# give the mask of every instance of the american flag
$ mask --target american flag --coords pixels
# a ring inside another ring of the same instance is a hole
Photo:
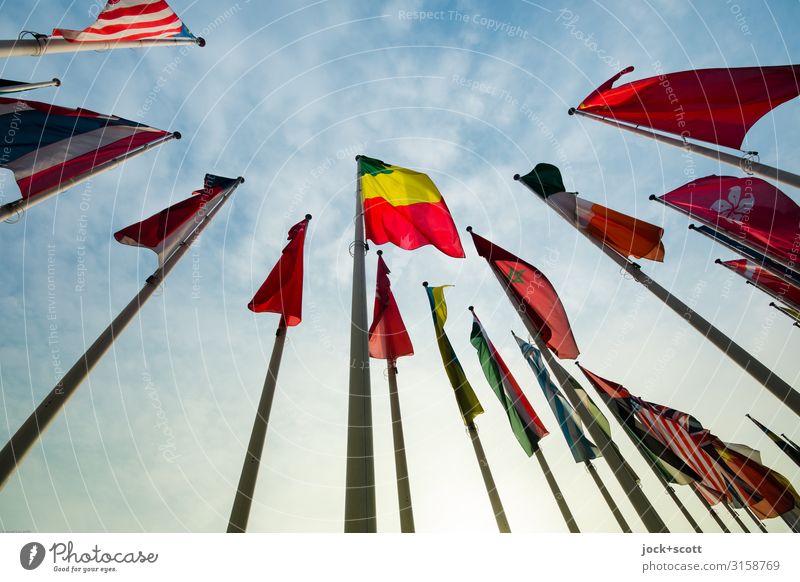
[[[81,31],[62,29],[54,29],[52,38],[63,38],[72,42],[99,42],[143,40],[178,37],[187,38],[195,38],[164,0],[109,0],[93,25]]]

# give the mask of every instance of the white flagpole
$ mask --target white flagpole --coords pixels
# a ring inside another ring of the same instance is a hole
[[[127,41],[108,41],[70,42],[65,39],[42,36],[43,37],[32,39],[0,40],[0,58],[27,56],[39,57],[48,54],[71,53],[93,51],[102,51],[132,48],[148,48],[162,46],[195,45],[203,48],[207,42],[201,37],[193,38],[175,38]]]
[[[556,501],[570,533],[580,533],[580,530],[555,478],[540,446],[534,453],[544,474],[549,487]]]
[[[660,142],[728,164],[738,168],[748,174],[756,174],[800,189],[800,175],[778,169],[755,161],[746,157],[738,157],[734,155],[659,133],[644,129],[578,110],[571,107],[568,112],[571,115],[577,115],[589,118],[635,134],[650,138]]]
[[[172,132],[161,138],[94,167],[90,172],[60,182],[52,187],[27,198],[22,198],[0,206],[0,221],[6,220],[17,214],[21,214],[26,210],[81,183],[86,181],[101,173],[119,166],[129,159],[140,155],[173,139],[181,139],[181,132]]]
[[[356,184],[355,236],[352,248],[353,256],[353,279],[351,313],[350,367],[349,382],[347,456],[344,533],[375,533],[377,529],[371,399],[366,290],[365,257],[368,248],[364,236],[364,223],[359,164],[360,156],[356,156],[357,167]]]
[[[473,421],[470,421],[467,426],[468,431],[490,501],[496,522],[500,533],[511,533],[510,527],[501,501],[481,442],[479,436],[477,428]]]
[[[622,514],[616,502],[610,494],[601,479],[596,469],[590,460],[586,460],[585,465],[593,479],[601,494],[615,518],[623,533],[633,533],[629,525]]]
[[[45,82],[25,83],[19,83],[11,85],[0,86],[0,94],[12,93],[24,91],[32,90],[54,86],[59,88],[61,81],[57,78],[55,78],[50,81]]]
[[[48,427],[88,375],[141,308],[187,251],[203,230],[239,185],[244,182],[244,178],[239,177],[238,181],[228,189],[214,208],[209,211],[197,226],[166,260],[163,264],[156,269],[139,292],[100,335],[16,432],[0,452],[0,490],[2,488],[26,455]]]

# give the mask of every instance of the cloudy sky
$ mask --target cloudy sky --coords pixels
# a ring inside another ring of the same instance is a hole
[[[688,219],[646,199],[706,174],[739,175],[736,170],[565,113],[624,65],[637,67],[630,79],[692,68],[800,63],[797,3],[660,1],[632,2],[416,2],[412,0],[285,2],[174,0],[170,3],[194,33],[207,38],[206,48],[133,50],[11,59],[0,64],[2,77],[28,81],[62,78],[62,87],[29,93],[26,98],[111,113],[185,136],[32,209],[15,225],[0,224],[4,268],[0,283],[0,438],[4,443],[155,269],[153,253],[115,243],[111,233],[189,195],[209,172],[247,180],[77,393],[0,494],[0,529],[7,531],[225,531],[272,344],[278,316],[248,312],[247,303],[281,252],[287,229],[306,213],[314,214],[307,238],[304,322],[289,334],[250,523],[251,531],[341,531],[344,503],[351,257],[356,153],[427,172],[439,186],[462,233],[467,225],[543,269],[562,296],[586,366],[644,397],[694,414],[725,441],[745,443],[762,451],[765,462],[800,485],[798,469],[743,416],[748,413],[800,441],[796,417],[739,368],[634,282],[511,178],[543,161],[559,164],[569,188],[588,198],[665,227],[666,262],[642,267],[795,387],[800,385],[800,332],[760,293],[712,261],[733,256],[687,228]],[[394,290],[417,352],[399,363],[399,383],[417,530],[429,532],[494,531],[495,524],[470,444],[439,359],[422,281],[450,285],[448,334],[487,413],[476,420],[513,531],[567,531],[539,468],[519,447],[469,345],[471,304],[551,432],[541,445],[583,531],[619,531],[583,466],[575,465],[541,392],[509,333],[525,331],[484,262],[465,237],[466,260],[453,260],[428,247],[414,252],[384,247]],[[388,393],[383,362],[373,362],[372,377],[379,531],[398,531]],[[0,38],[15,38],[21,30],[88,27],[102,1],[19,1],[1,0]],[[745,149],[759,150],[763,162],[798,171],[800,105],[795,99],[761,120],[749,134]],[[617,426],[616,440],[642,479],[643,487],[673,532],[690,529]],[[596,465],[635,531],[645,530],[602,460]],[[706,531],[718,531],[692,494],[678,493]],[[0,194],[4,202],[19,197],[15,184],[4,169]],[[374,291],[375,253],[367,256],[368,302]],[[770,531],[787,531],[782,522],[771,521]]]

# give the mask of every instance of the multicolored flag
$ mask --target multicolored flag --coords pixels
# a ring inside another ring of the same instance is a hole
[[[110,115],[105,115],[82,109],[70,109],[39,102],[0,98],[0,134],[5,136],[0,156],[0,166],[13,171],[23,199],[31,198],[66,181],[89,174],[98,167],[172,134],[168,132]]]
[[[471,233],[474,245],[479,255],[485,259],[505,287],[521,316],[529,320],[547,346],[561,359],[576,359],[579,353],[566,312],[554,288],[545,275],[533,266],[468,229]]]
[[[186,240],[202,221],[203,217],[219,203],[228,189],[240,182],[239,178],[226,178],[206,173],[203,189],[196,191],[189,197],[165,209],[142,221],[129,226],[115,233],[114,236],[117,241],[124,244],[152,249],[157,255],[162,266],[172,253]]]
[[[761,267],[745,259],[719,261],[723,266],[745,278],[756,287],[772,297],[784,303],[795,310],[800,310],[800,289]]]
[[[538,349],[521,339],[512,331],[514,337],[523,355],[536,376],[539,384],[556,418],[573,457],[576,463],[582,463],[600,457],[602,452],[585,436],[582,422],[569,402],[552,381]]]
[[[745,415],[749,419],[765,434],[796,464],[800,467],[800,451],[796,450],[792,445],[777,434],[773,432],[767,427],[748,414]]]
[[[526,454],[530,457],[539,449],[539,441],[549,434],[525,395],[486,333],[479,319],[473,310],[473,323],[469,341],[476,349],[481,366],[487,381],[498,398],[506,413],[513,432]]]
[[[406,250],[412,250],[431,244],[442,252],[454,258],[465,258],[464,253],[457,230],[443,197],[427,175],[404,168],[387,164],[379,160],[363,156],[358,156],[360,188],[363,201],[366,238],[378,244],[391,243]]]
[[[689,183],[657,198],[667,205],[687,214],[712,228],[720,230],[734,239],[783,263],[789,262],[796,263],[798,251],[796,245],[800,237],[800,207],[789,197],[773,185],[761,179],[752,177],[741,178],[711,175]]]
[[[662,228],[581,198],[574,193],[566,192],[560,171],[555,165],[540,162],[531,172],[518,178],[540,196],[575,228],[625,257],[643,258],[663,263],[665,251],[661,240],[664,232]]]
[[[800,65],[703,69],[664,74],[613,87],[622,76],[633,71],[634,67],[628,67],[604,83],[582,101],[578,109],[584,112],[693,139],[739,149],[747,132],[761,117],[776,107],[800,94]]]
[[[248,309],[256,313],[267,312],[280,314],[286,326],[297,326],[302,320],[303,270],[303,253],[305,236],[311,215],[307,216],[291,228],[288,233],[288,243],[282,251],[282,255],[248,305]]]
[[[71,42],[106,42],[144,40],[167,38],[195,38],[164,0],[109,0],[93,25],[81,31],[57,28],[53,30],[52,38],[63,38]]]
[[[429,300],[439,351],[449,380],[454,390],[458,406],[465,424],[469,426],[473,424],[473,420],[484,411],[467,378],[462,367],[446,334],[444,328],[447,318],[447,307],[444,296],[444,289],[448,286],[431,287],[426,285],[425,289]]]
[[[413,355],[413,347],[392,291],[389,277],[390,271],[380,255],[378,259],[376,289],[373,320],[369,330],[369,355],[373,358],[393,361],[402,356]]]

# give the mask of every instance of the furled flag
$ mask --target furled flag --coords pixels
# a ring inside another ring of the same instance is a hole
[[[402,356],[413,355],[413,347],[395,299],[391,289],[389,277],[390,271],[380,255],[378,259],[376,290],[374,306],[373,322],[369,330],[369,353],[372,358],[393,361]]]
[[[688,485],[702,480],[701,476],[694,470],[677,454],[649,431],[647,427],[634,414],[635,407],[634,398],[624,386],[601,377],[578,364],[579,367],[603,400],[609,409],[632,440],[664,478],[671,483]]]
[[[105,115],[82,109],[71,109],[38,102],[0,98],[0,134],[5,136],[0,159],[0,166],[13,172],[23,198],[30,198],[69,180],[84,176],[103,164],[119,158],[135,150],[171,135],[167,132],[110,115]]]
[[[363,156],[358,156],[360,188],[363,201],[366,237],[377,244],[391,243],[406,250],[413,250],[426,245],[432,245],[442,252],[454,258],[464,258],[465,256],[455,225],[445,202],[432,180],[425,174],[404,168],[390,165],[379,160]]]
[[[685,213],[711,227],[720,230],[734,239],[783,263],[789,262],[796,263],[798,252],[795,241],[800,240],[800,207],[789,197],[773,185],[761,179],[752,177],[741,178],[711,175],[689,183],[659,197],[667,205]]]
[[[703,69],[664,74],[613,87],[614,83],[624,75],[633,71],[633,67],[628,67],[607,81],[583,100],[578,109],[584,112],[711,143],[739,149],[747,132],[761,117],[776,107],[800,94],[800,65]]]
[[[582,463],[600,457],[602,452],[586,437],[581,420],[569,402],[551,380],[549,373],[542,360],[541,353],[535,347],[521,339],[511,331],[524,357],[531,367],[546,398],[555,416],[576,463]]]
[[[506,289],[521,316],[528,319],[548,347],[561,359],[575,359],[579,353],[566,312],[554,288],[545,275],[533,266],[473,232],[470,228],[474,245],[479,255],[487,261]]]
[[[159,263],[163,265],[169,257],[192,233],[202,221],[205,216],[219,204],[226,192],[233,186],[242,180],[238,178],[228,178],[206,174],[203,189],[193,192],[191,196],[165,209],[142,221],[129,226],[115,233],[116,240],[124,244],[152,249],[158,256]]]
[[[166,38],[195,38],[164,0],[109,0],[93,25],[81,31],[65,29],[53,29],[52,38],[63,38],[71,42],[105,42],[146,40]]]
[[[560,171],[556,166],[540,162],[530,173],[519,178],[576,228],[624,257],[642,258],[663,262],[665,252],[661,239],[664,232],[662,228],[581,198],[574,193],[566,192]]]
[[[480,363],[487,381],[498,398],[506,413],[513,432],[525,452],[529,457],[539,449],[538,442],[549,434],[525,395],[486,333],[478,317],[473,311],[473,323],[470,337],[470,341],[477,351]]]
[[[796,464],[800,467],[800,451],[796,450],[792,445],[777,434],[773,432],[767,427],[748,414],[746,416],[765,434]]]
[[[296,326],[301,322],[302,312],[303,277],[303,255],[304,243],[307,227],[311,216],[307,214],[304,219],[293,226],[288,233],[288,243],[282,251],[282,255],[248,305],[248,309],[255,312],[269,312],[281,314],[286,326]]]
[[[454,390],[456,399],[465,425],[471,425],[475,417],[483,413],[484,411],[468,380],[449,340],[444,330],[444,326],[447,319],[447,308],[444,296],[444,289],[448,286],[431,287],[426,285],[426,290],[431,310],[438,346],[448,378]]]
[[[800,310],[800,288],[793,285],[776,276],[765,269],[745,259],[738,259],[727,261],[718,261],[725,267],[735,272],[749,281],[756,287],[776,299],[784,303],[795,310]]]

